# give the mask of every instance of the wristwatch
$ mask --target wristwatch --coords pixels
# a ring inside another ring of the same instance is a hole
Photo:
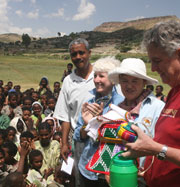
[[[162,150],[155,156],[160,160],[164,160],[166,157],[166,155],[168,147],[165,145],[163,145]]]

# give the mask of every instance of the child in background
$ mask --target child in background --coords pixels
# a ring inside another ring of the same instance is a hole
[[[28,142],[30,146],[31,149],[34,149],[34,138],[33,134],[29,131],[27,131],[23,132],[20,136],[20,145],[21,147],[24,142]]]
[[[1,145],[5,142],[7,135],[6,134],[6,130],[2,129],[0,129],[0,146],[3,146]]]
[[[22,116],[22,112],[21,107],[17,105],[18,97],[16,93],[14,92],[10,92],[8,95],[8,105],[4,106],[2,109],[1,113],[9,116],[10,119],[13,119],[15,117]]]
[[[51,134],[50,132],[51,136],[51,138],[56,130],[56,122],[54,118],[49,116],[45,117],[47,118],[44,118],[42,122],[46,122],[50,127],[51,129]]]
[[[44,112],[45,116],[47,117],[49,115],[54,113],[55,106],[56,104],[56,99],[52,96],[48,98],[47,103],[47,108]]]
[[[72,63],[68,63],[67,66],[67,72],[65,69],[63,75],[61,79],[61,82],[63,82],[65,77],[72,73],[73,65]]]
[[[35,149],[37,149],[41,151],[43,155],[43,164],[41,170],[42,174],[43,173],[45,169],[51,168],[56,169],[54,168],[58,165],[60,158],[60,145],[57,141],[53,140],[51,140],[51,129],[48,123],[46,122],[42,122],[38,127],[39,141],[35,141],[34,143],[35,145]],[[52,175],[48,178],[51,178],[53,181],[53,175]]]
[[[16,125],[17,133],[21,133],[20,134],[24,131],[24,125],[22,121],[22,120],[19,119]],[[17,135],[17,134],[16,133],[16,135]]]
[[[42,105],[38,102],[37,101],[33,103],[32,106],[32,111],[33,115],[31,115],[31,117],[33,121],[33,127],[35,128],[39,127],[38,126],[42,121],[45,117],[46,116],[42,113],[43,109]]]
[[[45,94],[42,94],[40,97],[40,102],[43,108],[43,114],[46,109],[47,107],[47,97],[49,97]]]
[[[0,147],[0,184],[2,184],[8,174],[15,171],[17,169],[14,168],[10,165],[5,164],[5,154],[4,150]]]
[[[0,80],[0,87],[3,87],[4,82],[2,81],[4,80]]]
[[[16,155],[15,154],[15,159],[19,161],[20,159],[20,154],[19,154],[21,150],[21,148],[24,143],[24,142],[28,142],[29,146],[29,150],[35,149],[34,142],[34,137],[32,133],[28,131],[24,131],[20,136],[20,143],[16,146],[18,146],[18,151]]]
[[[52,94],[52,93],[49,86],[49,82],[47,77],[42,77],[42,79],[40,81],[39,85],[38,92],[40,96],[44,94],[49,94],[47,95],[51,94]]]
[[[32,103],[32,98],[27,96],[23,98],[23,107],[25,107],[31,109],[32,105],[33,101]]]
[[[21,173],[23,173],[25,165],[25,161],[27,157],[27,155],[29,151],[29,146],[27,142],[23,144],[20,155],[21,155],[20,157],[20,161],[18,162],[18,166],[17,171],[16,168],[11,165],[9,165],[5,164],[6,154],[7,153],[2,150],[6,148],[0,148],[0,161],[1,159],[0,166],[0,183],[1,185],[4,179],[8,174],[16,171]],[[19,185],[17,184],[13,184],[13,186],[17,187]],[[3,187],[11,187],[7,185],[6,185]],[[36,186],[32,186],[30,187],[34,187]],[[21,186],[24,187],[26,186]],[[28,187],[27,185],[26,187]]]
[[[4,90],[4,88],[0,86],[0,94],[3,94]]]
[[[55,83],[54,81],[54,90],[53,95],[55,98],[57,102],[57,100],[61,89],[60,86],[60,82],[56,81]]]
[[[22,93],[20,92],[16,92],[17,96],[17,105],[22,107]]]
[[[26,180],[27,180],[31,183],[35,184],[42,187],[46,187],[48,182],[47,180],[50,175],[51,175],[53,171],[54,170],[50,169],[45,170],[43,176],[40,170],[42,166],[43,162],[43,156],[41,152],[42,151],[36,150],[32,150],[29,155],[30,168],[31,168],[28,173],[27,176]]]
[[[17,147],[13,142],[9,141],[7,142],[6,142],[1,146],[3,150],[5,153],[5,164],[10,165],[12,165],[15,170],[18,168],[18,161],[14,158],[17,153]]]
[[[9,92],[8,85],[6,85],[2,88],[4,89],[4,94],[6,98],[8,95],[8,90]]]
[[[15,91],[21,93],[21,86],[19,85],[15,85],[14,87]]]
[[[17,132],[15,128],[11,126],[9,126],[6,130],[7,138],[6,136],[6,141],[10,141],[14,142],[18,141],[16,139],[16,134]]]
[[[25,107],[23,107],[22,110],[23,114],[22,112],[22,117],[16,117],[11,120],[10,125],[11,126],[13,127],[17,130],[16,139],[19,144],[19,137],[21,133],[27,130],[30,130],[33,126],[33,121],[31,117],[31,110],[29,108]]]
[[[1,114],[1,113],[3,106],[5,98],[2,96],[2,98],[0,100],[0,129],[6,129],[8,127],[10,122],[10,117],[9,119],[8,115],[4,114]]]
[[[33,121],[31,117],[32,113],[31,114],[31,109],[30,109],[26,107],[22,107],[22,112],[23,112],[22,116],[21,120],[22,119],[24,127],[24,131],[29,130],[32,128],[33,128]]]
[[[47,107],[45,111],[44,112],[44,113],[46,117],[51,114],[53,114],[55,107],[56,103],[56,99],[52,96],[50,97],[48,97],[47,102]]]
[[[8,90],[12,89],[13,87],[13,82],[12,81],[8,81],[7,86],[8,84]]]
[[[163,89],[164,89],[162,85],[157,85],[156,88],[155,93],[156,91],[156,97],[161,100],[161,101],[166,102],[166,98],[167,99],[165,95],[163,93]]]
[[[32,102],[39,101],[39,99],[40,97],[38,92],[37,91],[33,91],[31,95],[32,101]]]

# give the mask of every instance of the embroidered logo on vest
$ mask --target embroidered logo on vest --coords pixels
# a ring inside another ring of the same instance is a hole
[[[163,109],[162,114],[161,112],[161,116],[171,117],[174,118],[178,110],[172,109]]]

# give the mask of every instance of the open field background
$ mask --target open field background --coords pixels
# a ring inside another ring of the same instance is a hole
[[[14,85],[18,84],[21,85],[22,91],[23,91],[29,88],[37,88],[39,84],[40,79],[44,76],[47,76],[49,80],[50,86],[52,89],[53,87],[53,83],[56,81],[60,81],[63,73],[66,68],[67,63],[71,62],[70,58],[67,60],[63,60],[57,56],[51,56],[48,54],[42,53],[40,54],[29,54],[18,56],[7,56],[1,55],[0,58],[0,80],[3,80],[5,85],[8,81],[12,81]],[[168,95],[167,94],[170,88],[169,86],[165,85],[162,83],[160,78],[157,73],[151,71],[150,67],[150,63],[146,63],[146,66],[148,71],[148,75],[153,77],[159,80],[159,83],[163,85],[164,87],[164,94]],[[98,57],[92,56],[91,62],[93,62],[93,60]]]

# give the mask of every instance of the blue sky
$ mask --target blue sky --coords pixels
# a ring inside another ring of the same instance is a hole
[[[53,37],[57,36],[57,33],[60,32],[67,35],[73,32],[90,31],[104,22],[117,21],[123,22],[141,18],[145,18],[158,16],[175,15],[180,19],[180,13],[179,9],[180,5],[180,1],[178,0],[110,0],[0,0],[0,34],[9,33],[19,33],[17,34],[27,33],[32,36],[37,37]]]

